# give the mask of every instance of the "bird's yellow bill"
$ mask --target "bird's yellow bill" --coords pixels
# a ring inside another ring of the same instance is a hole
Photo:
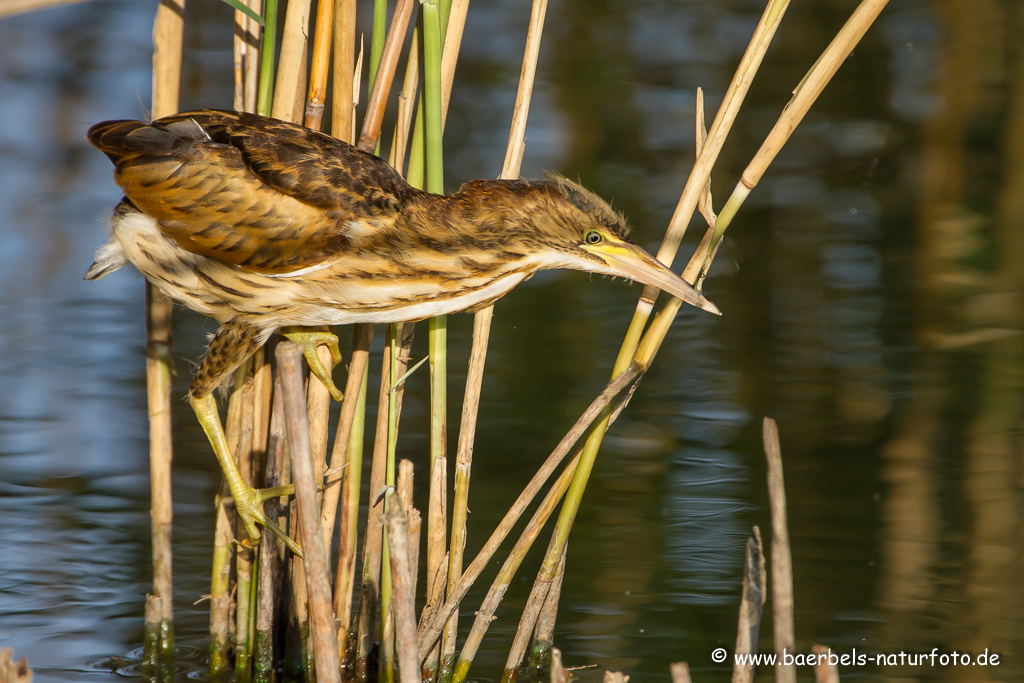
[[[681,277],[638,246],[624,242],[614,242],[607,240],[599,245],[583,247],[607,263],[608,267],[607,273],[655,287],[690,304],[717,315],[721,314],[720,310]]]

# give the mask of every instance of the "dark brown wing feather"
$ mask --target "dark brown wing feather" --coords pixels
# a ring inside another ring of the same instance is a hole
[[[333,138],[290,123],[246,113],[206,110],[172,115],[147,124],[136,121],[113,121],[97,124],[88,133],[89,140],[115,163],[115,179],[126,195],[140,210],[156,219],[165,234],[187,250],[257,272],[282,273],[317,264],[348,245],[352,222],[361,223],[360,232],[388,227],[415,191],[384,161]]]

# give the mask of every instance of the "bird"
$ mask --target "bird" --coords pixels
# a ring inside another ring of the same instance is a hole
[[[697,290],[635,243],[624,218],[598,195],[555,173],[542,180],[471,180],[451,194],[434,194],[412,187],[384,160],[335,138],[300,125],[252,113],[209,109],[176,114],[151,121],[113,120],[92,125],[86,138],[114,163],[114,179],[124,195],[113,211],[108,242],[99,248],[84,278],[95,281],[130,263],[169,298],[220,323],[191,382],[188,397],[224,471],[235,506],[253,545],[259,541],[259,523],[284,538],[294,552],[302,551],[262,513],[263,494],[243,481],[229,450],[216,405],[215,390],[276,331],[300,345],[312,371],[338,401],[342,396],[315,351],[318,344],[328,345],[336,364],[341,361],[338,341],[329,326],[352,323],[406,322],[486,307],[541,269],[570,269],[615,276],[653,286],[715,315],[721,312]]]

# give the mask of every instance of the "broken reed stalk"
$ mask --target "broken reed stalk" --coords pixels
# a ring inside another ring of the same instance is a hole
[[[763,440],[767,463],[767,473],[772,530],[771,550],[774,648],[778,658],[776,665],[776,679],[782,683],[796,683],[795,663],[783,663],[783,653],[793,654],[795,649],[793,584],[792,563],[788,529],[785,489],[777,425],[771,418],[763,418]]]
[[[394,591],[394,615],[399,671],[399,680],[403,683],[417,683],[421,682],[416,646],[415,597],[413,580],[414,568],[410,559],[411,553],[408,520],[405,509],[406,504],[400,494],[397,499],[390,502],[385,517]],[[395,494],[388,494],[390,498]]]
[[[670,674],[672,683],[692,683],[689,668],[687,662],[675,662],[670,665]]]
[[[816,683],[839,683],[839,678],[837,665],[829,660],[830,648],[821,644],[814,644],[812,647],[812,652],[815,656],[814,670]]]
[[[171,408],[171,302],[147,282],[145,290],[146,307],[147,397],[150,433],[151,523],[153,578],[153,593],[146,603],[145,664],[155,666],[170,665],[174,649],[171,534],[173,521],[171,489],[172,437]],[[152,114],[156,118],[172,114],[178,110],[184,33],[183,0],[166,0],[158,6],[154,21],[153,87]]]
[[[289,449],[303,552],[310,617],[310,632],[316,664],[316,680],[326,683],[340,683],[340,669],[337,651],[327,553],[319,519],[320,507],[317,486],[318,479],[311,450],[310,430],[303,398],[302,350],[292,342],[282,342],[276,349],[283,399]]]
[[[549,666],[550,660],[549,654],[553,641],[553,636],[562,584],[564,579],[567,552],[563,552],[559,565],[541,609],[534,634],[531,655],[530,670],[535,672],[538,677]]]
[[[765,562],[760,532],[758,527],[754,525],[752,535],[746,540],[744,569],[734,657],[734,665],[731,679],[732,683],[752,683],[755,668],[748,657],[744,664],[740,665],[738,655],[750,655],[756,652],[763,609],[767,595]]]

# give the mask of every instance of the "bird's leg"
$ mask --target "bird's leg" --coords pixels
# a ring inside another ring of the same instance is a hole
[[[330,373],[320,360],[317,354],[317,345],[322,344],[327,346],[331,352],[335,366],[340,364],[342,359],[337,336],[327,328],[311,328],[291,326],[282,328],[279,333],[286,338],[302,347],[306,359],[311,371],[323,384],[329,391],[336,401],[342,401],[343,395],[334,383]]]
[[[223,379],[251,354],[258,345],[258,330],[252,326],[241,324],[224,324],[213,338],[199,370],[193,380],[189,394],[189,400],[221,466],[237,511],[245,526],[252,544],[257,544],[261,535],[256,522],[268,528],[285,542],[289,549],[298,556],[302,555],[300,546],[267,517],[260,505],[269,498],[292,493],[286,488],[279,487],[262,491],[255,489],[244,480],[230,451],[225,433],[222,426],[213,392]]]
[[[261,507],[262,503],[269,498],[291,493],[294,487],[278,487],[274,489],[256,490],[245,482],[228,448],[226,437],[221,424],[215,399],[213,393],[201,398],[190,397],[190,402],[214,450],[223,471],[237,511],[245,526],[251,543],[255,545],[260,540],[260,533],[256,522],[266,527],[284,541],[288,548],[298,556],[302,556],[301,547],[265,515]]]

